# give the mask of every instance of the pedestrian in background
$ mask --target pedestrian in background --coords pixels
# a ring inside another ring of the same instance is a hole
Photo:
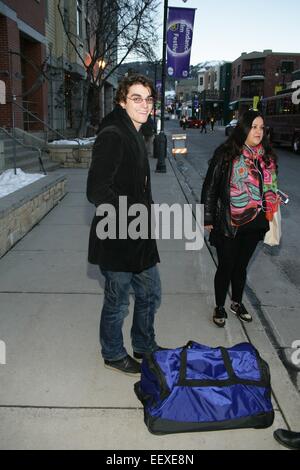
[[[208,170],[202,189],[201,201],[204,205],[204,226],[210,233],[209,239],[211,244],[216,247],[218,259],[218,265],[214,281],[216,307],[213,314],[213,321],[219,327],[225,327],[227,313],[224,307],[228,288],[231,283],[232,295],[230,310],[242,321],[251,322],[253,317],[246,309],[242,302],[247,272],[247,267],[259,241],[263,239],[265,234],[269,229],[269,222],[278,209],[277,182],[277,159],[269,143],[265,133],[263,117],[257,112],[252,110],[246,112],[239,121],[237,126],[226,142],[217,148],[211,161]]]
[[[213,116],[210,118],[211,131],[213,132],[214,131],[215,119]]]
[[[200,133],[203,133],[204,130],[206,134],[207,132],[206,125],[206,121],[207,120],[203,119],[201,121],[201,128]]]
[[[149,165],[143,136],[140,130],[152,110],[155,94],[152,82],[146,76],[134,75],[125,78],[120,82],[116,95],[117,106],[103,121],[93,148],[92,160],[87,180],[87,199],[97,207],[104,204],[112,206],[115,211],[115,218],[127,221],[127,234],[126,238],[116,232],[100,239],[96,230],[98,223],[104,218],[95,215],[91,226],[88,258],[90,263],[98,265],[105,279],[104,299],[100,324],[100,340],[105,367],[130,375],[140,374],[140,364],[135,359],[141,360],[144,354],[158,349],[155,339],[154,318],[161,301],[161,285],[157,265],[159,257],[155,240],[151,238],[151,206],[152,202]],[[127,214],[133,204],[142,204],[148,208],[148,238],[131,239],[128,232],[128,226],[132,220]],[[127,352],[123,343],[122,327],[125,318],[128,314],[129,295],[132,288],[135,298],[131,338],[134,359]],[[120,212],[120,196],[127,197],[126,213]]]

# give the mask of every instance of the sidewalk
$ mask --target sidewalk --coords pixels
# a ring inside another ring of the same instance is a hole
[[[206,246],[199,252],[185,251],[184,241],[159,241],[161,260],[160,268],[163,293],[163,301],[156,320],[157,343],[167,347],[179,347],[191,339],[212,346],[229,346],[244,341],[251,340],[271,367],[275,420],[272,428],[156,436],[150,434],[143,421],[143,410],[133,391],[133,384],[138,380],[105,369],[99,350],[98,338],[99,316],[103,298],[103,282],[96,267],[87,264],[87,250],[89,227],[94,209],[85,198],[86,170],[59,170],[68,176],[68,195],[34,229],[0,260],[0,339],[6,343],[7,364],[0,366],[0,449],[182,449],[284,449],[271,437],[275,428],[288,426],[299,431],[300,413],[299,397],[268,339],[258,318],[245,327],[235,317],[230,316],[225,329],[217,329],[212,322],[214,265]],[[156,161],[152,160],[152,186],[155,203],[187,203],[182,190],[184,183],[175,167],[167,162],[167,174],[155,174]],[[125,325],[124,337],[128,353],[132,352],[129,339],[132,309]]]

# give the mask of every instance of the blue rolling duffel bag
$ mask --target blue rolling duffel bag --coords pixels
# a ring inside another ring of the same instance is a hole
[[[135,393],[144,405],[144,420],[150,432],[156,434],[248,428],[265,428],[272,425],[274,418],[274,413],[271,401],[271,392],[269,366],[260,356],[257,350],[250,343],[241,343],[229,348],[218,347],[213,348],[190,341],[186,346],[177,349],[161,350],[145,356],[142,363],[141,380],[135,384]]]

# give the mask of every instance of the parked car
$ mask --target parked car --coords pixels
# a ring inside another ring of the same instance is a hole
[[[233,130],[237,125],[238,121],[237,119],[234,119],[230,121],[230,123],[225,126],[225,136],[229,136]]]
[[[190,117],[189,119],[188,117],[187,126],[189,128],[198,128],[198,130],[201,126],[201,120],[199,119],[194,118]]]

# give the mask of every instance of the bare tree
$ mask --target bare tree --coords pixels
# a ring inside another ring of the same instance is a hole
[[[78,132],[80,136],[85,135],[86,131],[88,104],[88,97],[92,89],[95,94],[94,102],[98,101],[97,96],[108,79],[126,59],[131,54],[150,60],[155,59],[154,47],[157,42],[156,26],[154,19],[159,0],[85,0],[86,28],[86,53],[79,46],[77,34],[68,27],[67,21],[62,9],[61,0],[58,1],[58,8],[66,36],[75,51],[86,72],[86,76],[83,86],[83,99],[81,117]]]

